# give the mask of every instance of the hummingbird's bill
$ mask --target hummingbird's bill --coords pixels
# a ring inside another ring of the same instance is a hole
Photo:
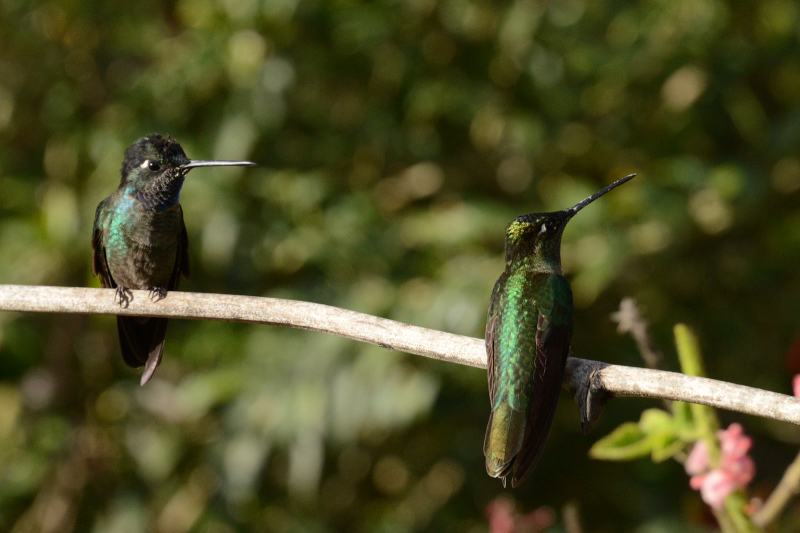
[[[617,187],[625,183],[635,177],[637,175],[634,173],[620,179],[575,205],[567,210],[572,212],[573,215],[600,197]]]
[[[256,163],[248,161],[236,161],[214,160],[191,160],[187,163],[180,166],[183,169],[189,169],[201,167],[210,167],[233,166],[257,166]]]

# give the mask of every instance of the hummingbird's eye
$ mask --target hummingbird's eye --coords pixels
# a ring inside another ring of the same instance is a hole
[[[160,170],[161,166],[159,162],[157,161],[149,161],[148,165],[148,169],[153,172]]]
[[[540,228],[539,234],[553,233],[556,229],[556,225],[552,222],[546,222],[541,225],[541,230]]]

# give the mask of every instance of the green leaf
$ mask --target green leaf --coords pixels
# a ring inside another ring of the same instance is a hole
[[[699,345],[699,341],[690,328],[684,324],[676,324],[674,327],[674,333],[677,351],[681,369],[684,374],[705,377],[705,372]]]
[[[641,416],[638,424],[642,432],[646,435],[651,447],[651,457],[654,462],[661,462],[672,457],[676,453],[683,449],[684,443],[678,439],[676,421],[672,415],[661,409],[652,408],[644,411]]]
[[[678,438],[687,443],[693,442],[700,438],[700,434],[694,419],[692,409],[689,403],[676,401],[672,402],[673,410],[673,419],[675,423],[675,428]]]
[[[621,461],[644,457],[651,453],[651,444],[646,434],[640,428],[638,423],[628,422],[619,426],[609,434],[596,442],[589,451],[590,456],[596,459]]]
[[[689,327],[684,324],[675,324],[674,333],[677,351],[682,370],[685,374],[690,375],[706,377],[698,340]],[[716,432],[720,426],[715,409],[707,406],[693,403],[689,406],[691,410],[693,419],[698,433],[698,437],[706,441],[712,464],[716,463],[720,456],[719,446],[715,437]]]
[[[653,408],[645,410],[642,414],[638,425],[645,434],[666,433],[675,434],[675,423],[673,417],[668,413],[661,409]]]
[[[621,425],[608,435],[596,442],[590,451],[590,456],[598,459],[609,460],[629,460],[650,455],[653,462],[661,462],[672,457],[683,449],[685,443],[677,437],[676,423],[672,415],[663,410],[654,408],[643,411],[638,423],[629,422]]]
[[[676,454],[682,451],[685,447],[685,443],[674,435],[662,434],[650,436],[650,440],[652,448],[651,455],[653,462],[657,463],[662,462],[673,457]]]

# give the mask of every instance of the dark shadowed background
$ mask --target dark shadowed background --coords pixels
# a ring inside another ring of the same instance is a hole
[[[192,275],[183,290],[292,298],[329,304],[465,335],[482,336],[491,288],[503,268],[503,227],[519,213],[565,208],[631,171],[640,176],[580,213],[565,232],[562,258],[576,303],[573,350],[579,357],[641,366],[633,340],[617,335],[609,317],[625,295],[638,299],[670,369],[677,369],[671,335],[674,322],[687,322],[700,336],[710,377],[787,393],[800,363],[800,6],[791,0],[504,1],[206,0],[104,2],[0,0],[0,283],[92,286],[90,239],[95,206],[117,187],[124,149],[145,133],[172,134],[192,158],[249,159],[261,164],[255,169],[200,169],[188,175],[181,198],[189,235]],[[565,392],[541,464],[523,487],[511,492],[485,474],[481,444],[489,409],[485,373],[319,334],[262,326],[173,320],[161,368],[145,388],[121,360],[113,317],[0,314],[0,531],[180,532],[487,532],[486,506],[500,495],[513,500],[519,513],[553,508],[553,531],[563,531],[562,508],[575,502],[586,532],[667,532],[708,525],[708,512],[677,462],[604,463],[587,457],[593,441],[658,402],[626,399],[613,401],[590,436],[581,435],[577,408]],[[798,449],[800,429],[723,412],[723,425],[739,420],[753,437],[757,473],[752,494],[766,496]]]

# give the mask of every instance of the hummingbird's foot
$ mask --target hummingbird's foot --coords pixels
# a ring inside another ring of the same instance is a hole
[[[152,302],[157,302],[166,297],[167,293],[167,289],[165,287],[161,287],[153,286],[149,292],[149,296]]]
[[[131,300],[132,302],[133,296],[131,290],[126,288],[122,286],[117,286],[115,291],[114,300],[115,303],[119,303],[120,307],[127,308]]]

